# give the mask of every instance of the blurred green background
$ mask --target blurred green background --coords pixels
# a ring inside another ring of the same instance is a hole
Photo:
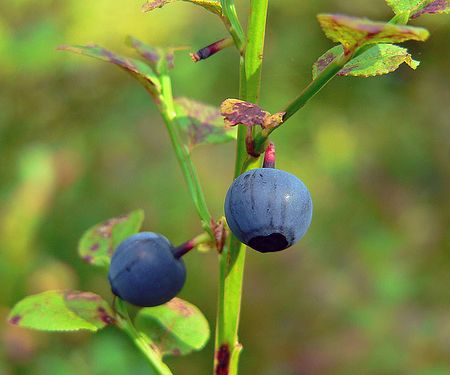
[[[425,43],[407,43],[414,57],[423,62],[416,72],[403,66],[393,74],[371,79],[337,78],[273,137],[278,149],[278,166],[299,176],[310,188],[315,206],[312,225],[306,237],[295,247],[278,254],[248,253],[240,335],[244,348],[241,358],[241,374],[272,375],[315,374],[409,374],[432,375],[450,374],[450,322],[449,147],[450,27],[448,16],[424,16],[411,24],[428,27],[432,37]],[[146,209],[145,229],[162,233],[178,244],[199,233],[200,227],[161,121],[148,95],[134,80],[112,65],[54,50],[59,44],[83,44],[94,42],[120,52],[129,53],[123,42],[129,33],[152,45],[187,45],[193,51],[225,36],[223,26],[213,15],[184,2],[173,4],[147,15],[140,12],[141,1],[18,0],[0,3],[0,375],[149,374],[148,366],[123,335],[111,328],[96,334],[44,334],[11,327],[4,323],[10,307],[27,294],[58,288],[90,289],[110,299],[109,285],[102,273],[81,262],[76,253],[77,242],[84,230],[101,220],[139,208]],[[314,1],[274,0],[270,2],[261,104],[269,111],[281,110],[310,80],[312,62],[332,45],[323,35],[314,16],[320,12],[339,12],[388,20],[392,13],[382,0],[318,0]],[[231,48],[205,62],[193,64],[185,51],[176,55],[175,93],[217,105],[227,97],[237,97],[237,53]],[[221,216],[223,199],[233,175],[234,144],[199,148],[193,154],[213,215]],[[215,254],[192,253],[186,259],[189,280],[180,296],[200,306],[214,327],[218,268]],[[212,370],[213,339],[203,352],[168,360],[175,374],[208,374]],[[239,4],[243,16],[247,1]]]

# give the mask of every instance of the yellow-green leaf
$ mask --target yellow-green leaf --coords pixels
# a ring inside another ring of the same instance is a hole
[[[220,1],[208,0],[182,0],[191,3],[201,6],[207,10],[220,16],[222,15],[222,9]],[[145,12],[151,11],[157,8],[160,8],[167,4],[179,0],[149,0],[142,6],[142,10]]]
[[[100,223],[87,230],[83,235],[79,243],[79,256],[88,263],[99,266],[109,266],[110,258],[118,244],[128,237],[139,232],[144,218],[144,212],[141,210],[137,210],[128,214],[113,218]]]
[[[318,14],[318,20],[323,30],[328,38],[343,45],[346,53],[353,52],[357,48],[367,44],[386,43],[397,43],[412,40],[423,41],[428,38],[429,32],[423,28],[399,25],[382,22],[377,22],[364,18],[360,18],[337,14]]]
[[[108,303],[99,296],[90,292],[68,291],[63,291],[55,290],[29,296],[18,302],[11,311],[8,318],[9,323],[17,326],[45,331],[72,331],[83,330],[96,331],[108,325],[115,323],[114,313]]]
[[[161,355],[184,355],[194,351],[201,350],[206,344],[209,339],[210,331],[207,320],[198,308],[190,303],[179,298],[175,298],[165,304],[160,306],[140,309],[135,322],[137,328],[152,340],[153,344],[156,345]]]
[[[345,76],[349,76],[366,77],[386,74],[394,71],[403,63],[409,65],[412,69],[416,69],[419,64],[419,62],[412,59],[406,48],[390,44],[378,44],[371,47],[359,55],[350,60],[339,72],[338,75]],[[313,66],[313,79],[315,79],[320,72],[325,69],[328,64],[341,55],[344,51],[342,46],[335,46],[319,58]]]

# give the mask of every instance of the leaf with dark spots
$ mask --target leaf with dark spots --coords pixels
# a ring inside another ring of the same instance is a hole
[[[371,47],[359,55],[351,59],[337,74],[343,76],[367,77],[386,74],[395,71],[403,62],[415,70],[420,63],[412,59],[406,48],[390,44],[378,44]],[[325,69],[327,65],[344,53],[343,47],[339,45],[332,48],[319,58],[313,66],[312,74],[314,80]]]
[[[450,5],[450,1],[446,0],[386,0],[387,3],[392,9],[396,15],[407,15],[407,20],[409,17],[413,19],[425,14],[436,14],[449,13]]]
[[[183,134],[186,138],[186,141],[190,150],[199,145],[225,143],[236,139],[237,135],[237,130],[232,128],[225,127],[218,108],[193,100],[182,97],[175,99],[175,106],[177,117],[177,121]]]
[[[110,258],[114,250],[118,244],[131,235],[136,234],[140,229],[144,218],[144,214],[142,210],[137,210],[125,215],[110,219],[96,225],[91,228],[84,233],[80,241],[78,250],[81,258],[90,264],[98,266],[109,266]]]
[[[158,78],[151,68],[147,64],[140,60],[128,57],[124,57],[116,54],[100,46],[95,45],[79,46],[60,46],[58,49],[92,57],[108,62],[118,66],[126,71],[139,80],[152,95],[152,96],[157,97],[160,92],[160,83]]]
[[[96,331],[108,325],[115,323],[114,313],[108,303],[99,296],[90,292],[68,291],[61,291],[55,290],[29,296],[18,302],[11,311],[8,319],[9,323],[17,326],[45,331],[72,331],[83,330]]]
[[[411,16],[412,19],[418,18],[420,16],[426,14],[446,14],[450,13],[450,1],[444,0],[434,0],[422,8],[414,12]]]
[[[280,112],[273,115],[266,111],[265,111],[255,104],[236,99],[226,99],[220,106],[221,113],[225,120],[225,124],[228,126],[233,126],[241,124],[247,126],[256,126],[258,125],[264,128],[273,128],[277,127],[281,124],[284,113]]]
[[[157,347],[161,355],[185,355],[193,351],[197,351],[203,348],[206,344],[210,336],[210,332],[207,320],[197,307],[179,298],[175,298],[165,304],[160,306],[140,309],[135,322],[137,329],[150,338]]]
[[[410,40],[423,41],[428,38],[429,32],[423,28],[399,25],[382,22],[377,22],[364,18],[360,18],[337,14],[318,14],[318,20],[323,30],[328,38],[343,45],[345,53],[351,53],[357,48],[367,44],[388,43],[397,43]]]
[[[193,3],[202,7],[211,12],[220,16],[222,15],[222,9],[220,1],[208,0],[182,0],[188,2]],[[142,12],[148,12],[153,10],[157,8],[160,8],[167,4],[179,0],[148,0],[142,7]]]
[[[127,44],[137,52],[146,62],[153,70],[155,73],[160,74],[162,70],[161,68],[161,64],[165,63],[169,69],[174,68],[174,52],[178,50],[188,49],[185,47],[166,47],[168,48],[154,47],[150,46],[141,41],[136,38],[129,36],[126,40]]]

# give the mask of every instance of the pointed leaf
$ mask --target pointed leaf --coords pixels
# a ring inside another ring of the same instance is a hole
[[[157,96],[160,91],[160,86],[159,79],[149,66],[140,60],[132,58],[120,56],[100,46],[94,45],[89,45],[87,46],[60,46],[58,49],[72,52],[96,58],[116,65],[123,69],[139,80],[153,96]]]
[[[378,44],[370,48],[348,62],[338,74],[341,76],[355,76],[364,77],[375,76],[389,73],[394,71],[403,63],[409,65],[412,69],[416,69],[419,64],[419,62],[412,59],[406,48],[390,44]],[[313,80],[330,63],[336,58],[340,56],[343,52],[343,46],[335,46],[318,59],[313,66]]]
[[[99,296],[90,292],[68,291],[49,291],[26,297],[15,305],[9,315],[8,320],[9,323],[17,326],[45,331],[72,331],[83,330],[96,331],[108,325],[115,323],[114,314],[110,306]]]
[[[352,52],[357,48],[367,44],[382,43],[395,43],[410,40],[424,41],[428,38],[429,32],[423,28],[399,25],[381,22],[375,22],[364,18],[360,18],[337,14],[318,14],[318,20],[323,30],[328,38],[343,45],[346,52],[350,51]]]
[[[182,0],[185,1],[190,2],[195,4],[201,6],[207,10],[220,16],[222,15],[222,9],[220,1],[208,0]],[[178,0],[150,0],[142,6],[143,12],[148,12],[153,10],[157,8],[160,8],[169,3],[173,2]]]
[[[210,335],[210,330],[207,320],[198,308],[184,300],[176,298],[163,305],[155,307],[141,309],[138,314],[135,322],[137,329],[141,331],[150,338],[157,347],[162,355],[184,355],[202,349],[206,344]]]
[[[144,218],[144,212],[141,210],[137,210],[125,215],[110,219],[96,225],[91,228],[84,233],[79,243],[79,254],[87,263],[99,266],[109,266],[110,258],[118,244],[128,237],[139,232]]]
[[[424,14],[449,14],[450,12],[450,1],[444,0],[435,0],[430,2],[429,2],[424,6],[414,11],[411,16],[412,19],[418,18],[420,16]]]
[[[188,141],[188,145],[191,150],[197,145],[210,144],[216,144],[228,142],[237,138],[237,130],[233,128],[226,128],[218,108],[196,101],[182,97],[175,99],[175,108],[181,129],[187,137]]]
[[[126,41],[129,46],[136,50],[136,51],[147,63],[151,67],[155,73],[160,74],[161,72],[161,65],[164,61],[170,69],[174,67],[174,52],[184,48],[167,48],[153,47],[146,44],[136,38],[129,36]]]

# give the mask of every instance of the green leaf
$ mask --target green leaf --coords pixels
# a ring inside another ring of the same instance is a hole
[[[125,215],[110,219],[96,225],[91,228],[84,233],[79,243],[78,253],[87,263],[99,266],[109,266],[110,258],[118,244],[131,235],[138,233],[142,225],[144,218],[144,212],[141,210],[137,210]]]
[[[135,322],[137,329],[141,331],[151,339],[154,345],[156,345],[161,355],[184,355],[202,349],[206,344],[210,335],[210,330],[207,320],[198,308],[184,300],[178,298],[174,298],[166,304],[155,307],[141,309],[138,314]]]
[[[435,14],[450,13],[450,1],[446,0],[386,0],[387,3],[393,10],[396,15],[403,14],[411,15],[411,18],[416,18],[424,14]]]
[[[196,4],[217,15],[222,16],[222,9],[220,1],[208,0],[182,0],[184,1]],[[157,8],[160,8],[169,3],[173,2],[178,0],[150,0],[142,6],[142,11],[147,12],[151,11]]]
[[[10,324],[22,327],[46,331],[71,331],[84,330],[95,331],[111,324],[115,324],[114,314],[110,306],[99,296],[90,292],[68,291],[49,291],[26,297],[15,305],[9,315],[8,320]]]
[[[183,48],[167,48],[153,47],[146,44],[134,37],[128,36],[126,40],[127,44],[135,50],[146,62],[153,70],[155,73],[160,74],[161,72],[161,63],[166,62],[169,69],[173,68],[174,64],[174,52]]]
[[[95,45],[79,46],[63,46],[58,46],[58,50],[64,50],[87,56],[96,58],[113,64],[123,69],[140,81],[153,96],[158,96],[160,92],[160,83],[158,78],[151,68],[147,64],[140,60],[128,57],[124,57],[116,54],[100,46]]]
[[[426,5],[412,12],[411,18],[414,19],[424,14],[446,14],[450,13],[450,1],[442,0],[435,0],[433,1],[428,1]]]
[[[182,131],[187,139],[189,149],[192,150],[196,145],[225,143],[237,139],[237,131],[235,128],[225,127],[223,119],[218,108],[196,101],[183,97],[175,98],[175,106],[178,122]]]
[[[353,52],[357,48],[367,44],[386,43],[397,43],[412,40],[423,41],[428,38],[429,32],[423,28],[399,25],[381,22],[376,22],[363,18],[352,17],[344,15],[334,14],[318,14],[318,20],[323,30],[328,38],[343,45],[346,52]]]
[[[394,71],[403,63],[409,65],[412,69],[416,69],[419,64],[419,62],[412,59],[406,48],[390,44],[379,44],[369,48],[361,54],[352,59],[339,71],[338,75],[343,76],[349,76],[366,77],[386,74]],[[313,66],[313,79],[316,79],[318,74],[322,71],[334,60],[344,53],[343,47],[339,45],[332,48],[319,58]]]

